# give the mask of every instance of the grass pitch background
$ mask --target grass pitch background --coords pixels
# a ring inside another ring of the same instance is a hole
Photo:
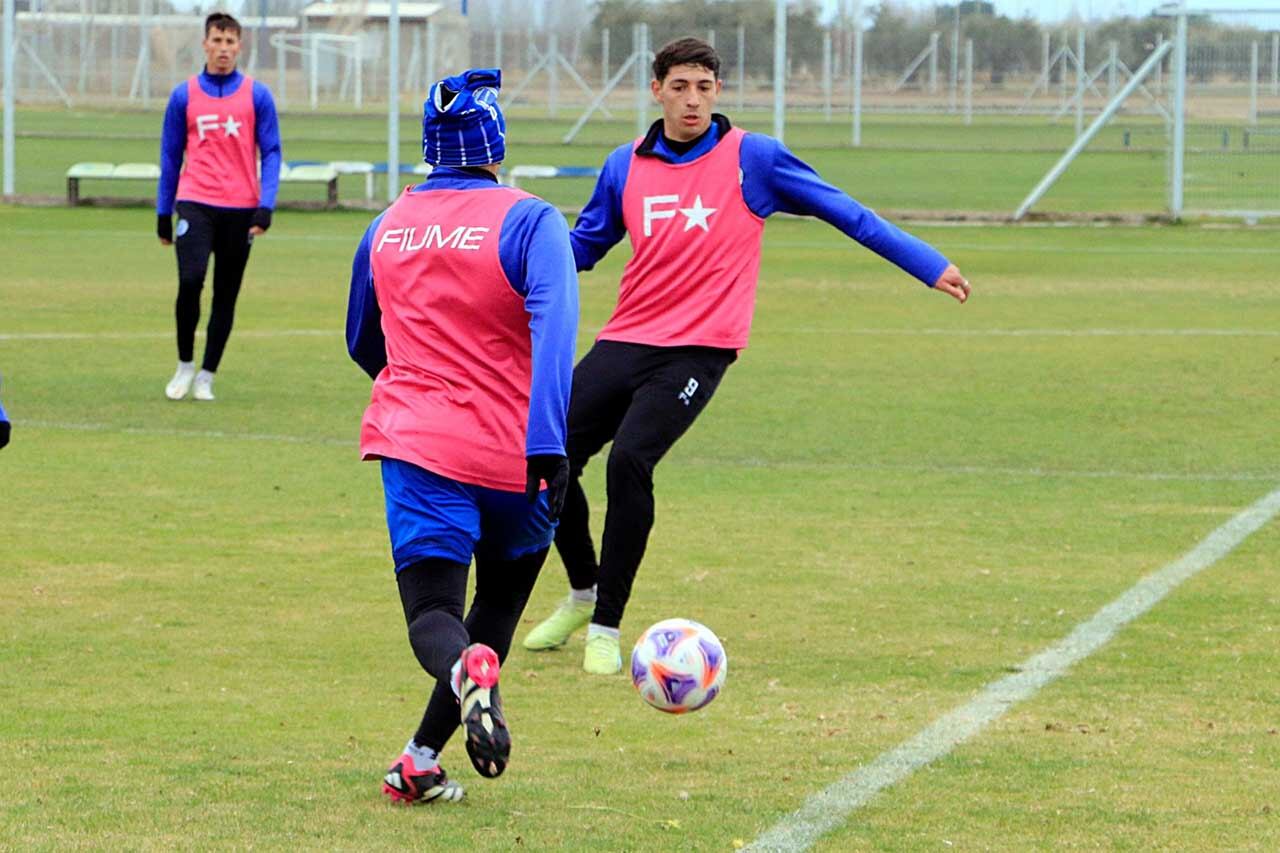
[[[172,367],[173,254],[155,244],[150,211],[0,209],[0,369],[16,439],[0,456],[0,848],[367,848],[415,841],[443,849],[720,850],[751,839],[814,792],[911,736],[1280,484],[1277,231],[1259,229],[913,228],[961,264],[977,289],[966,307],[929,292],[819,222],[770,221],[753,340],[700,421],[658,469],[658,522],[624,627],[624,645],[646,624],[675,614],[704,620],[724,638],[731,663],[725,694],[703,712],[677,720],[647,709],[625,680],[582,675],[580,637],[558,654],[513,653],[502,684],[516,743],[507,775],[482,781],[454,742],[442,760],[469,793],[459,807],[392,810],[377,793],[381,774],[415,726],[429,687],[409,652],[390,568],[376,467],[356,462],[355,438],[369,383],[346,357],[341,336],[350,256],[370,215],[284,213],[255,248],[213,405],[162,399]],[[1280,681],[1276,663],[1280,526],[1272,522],[1068,674],[948,757],[884,793],[819,845],[819,850],[1073,848],[1275,849],[1280,843]],[[613,306],[623,247],[583,280],[582,349]],[[526,631],[564,592],[563,572],[553,555],[521,629]],[[601,519],[604,465],[595,462],[586,483]]]

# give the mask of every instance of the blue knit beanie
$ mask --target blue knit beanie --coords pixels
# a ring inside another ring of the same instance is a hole
[[[423,130],[423,160],[429,164],[441,166],[476,166],[503,162],[505,154],[505,120],[498,103],[498,91],[501,85],[500,69],[472,69],[433,84],[424,105]]]

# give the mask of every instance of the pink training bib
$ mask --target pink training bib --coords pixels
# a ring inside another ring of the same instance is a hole
[[[688,163],[672,164],[653,157],[632,156],[622,199],[623,216],[634,252],[623,273],[617,306],[598,339],[664,346],[697,345],[740,350],[747,345],[754,306],[764,220],[749,211],[742,194],[739,151],[745,133],[735,127],[708,154]]]
[[[523,491],[525,483],[525,448],[532,373],[530,319],[522,296],[513,289],[501,265],[498,249],[502,223],[513,204],[531,195],[507,187],[481,190],[406,191],[383,216],[370,249],[374,286],[381,311],[388,363],[376,379],[362,425],[360,450],[364,459],[386,457],[405,461],[458,481],[508,491]]]
[[[235,93],[222,97],[213,97],[202,91],[197,76],[188,79],[187,138],[184,167],[179,178],[176,199],[232,208],[257,208],[260,197],[252,78],[245,76]]]

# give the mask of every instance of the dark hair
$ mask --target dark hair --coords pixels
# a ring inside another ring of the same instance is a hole
[[[686,37],[668,43],[656,54],[652,67],[655,79],[661,83],[672,67],[680,65],[690,65],[702,67],[711,72],[718,80],[721,62],[719,54],[710,44],[698,38]]]
[[[241,25],[234,17],[228,14],[219,12],[211,13],[206,19],[205,24],[205,35],[207,38],[211,30],[215,28],[221,30],[235,33],[238,38],[241,34]]]

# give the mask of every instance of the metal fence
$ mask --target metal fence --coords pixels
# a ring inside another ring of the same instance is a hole
[[[282,112],[384,112],[393,87],[404,105],[419,102],[430,80],[472,64],[503,67],[505,104],[566,122],[624,118],[641,125],[655,115],[647,94],[651,51],[674,37],[694,34],[714,43],[722,54],[723,108],[730,113],[767,114],[778,107],[777,90],[785,91],[785,122],[841,126],[830,138],[842,144],[911,149],[960,145],[979,151],[1024,150],[1062,152],[1133,77],[1138,65],[1176,34],[1174,18],[1151,19],[1140,27],[1117,21],[1049,25],[970,16],[937,21],[920,14],[893,30],[881,18],[862,13],[817,23],[796,6],[779,65],[772,30],[745,20],[694,30],[660,16],[651,24],[603,26],[584,0],[566,0],[543,15],[496,0],[472,0],[466,17],[455,3],[399,3],[399,74],[391,85],[387,3],[325,4],[286,9],[264,0],[244,19],[242,69],[271,85]],[[202,67],[202,16],[153,9],[154,0],[24,0],[16,16],[13,87],[18,104],[162,109],[171,89]],[[1189,24],[1186,59],[1186,210],[1267,211],[1279,208],[1277,153],[1280,148],[1280,13],[1197,15]],[[1163,151],[1173,147],[1172,52],[1118,109],[1120,128],[1093,145]],[[963,134],[911,133],[874,119],[894,116]]]

